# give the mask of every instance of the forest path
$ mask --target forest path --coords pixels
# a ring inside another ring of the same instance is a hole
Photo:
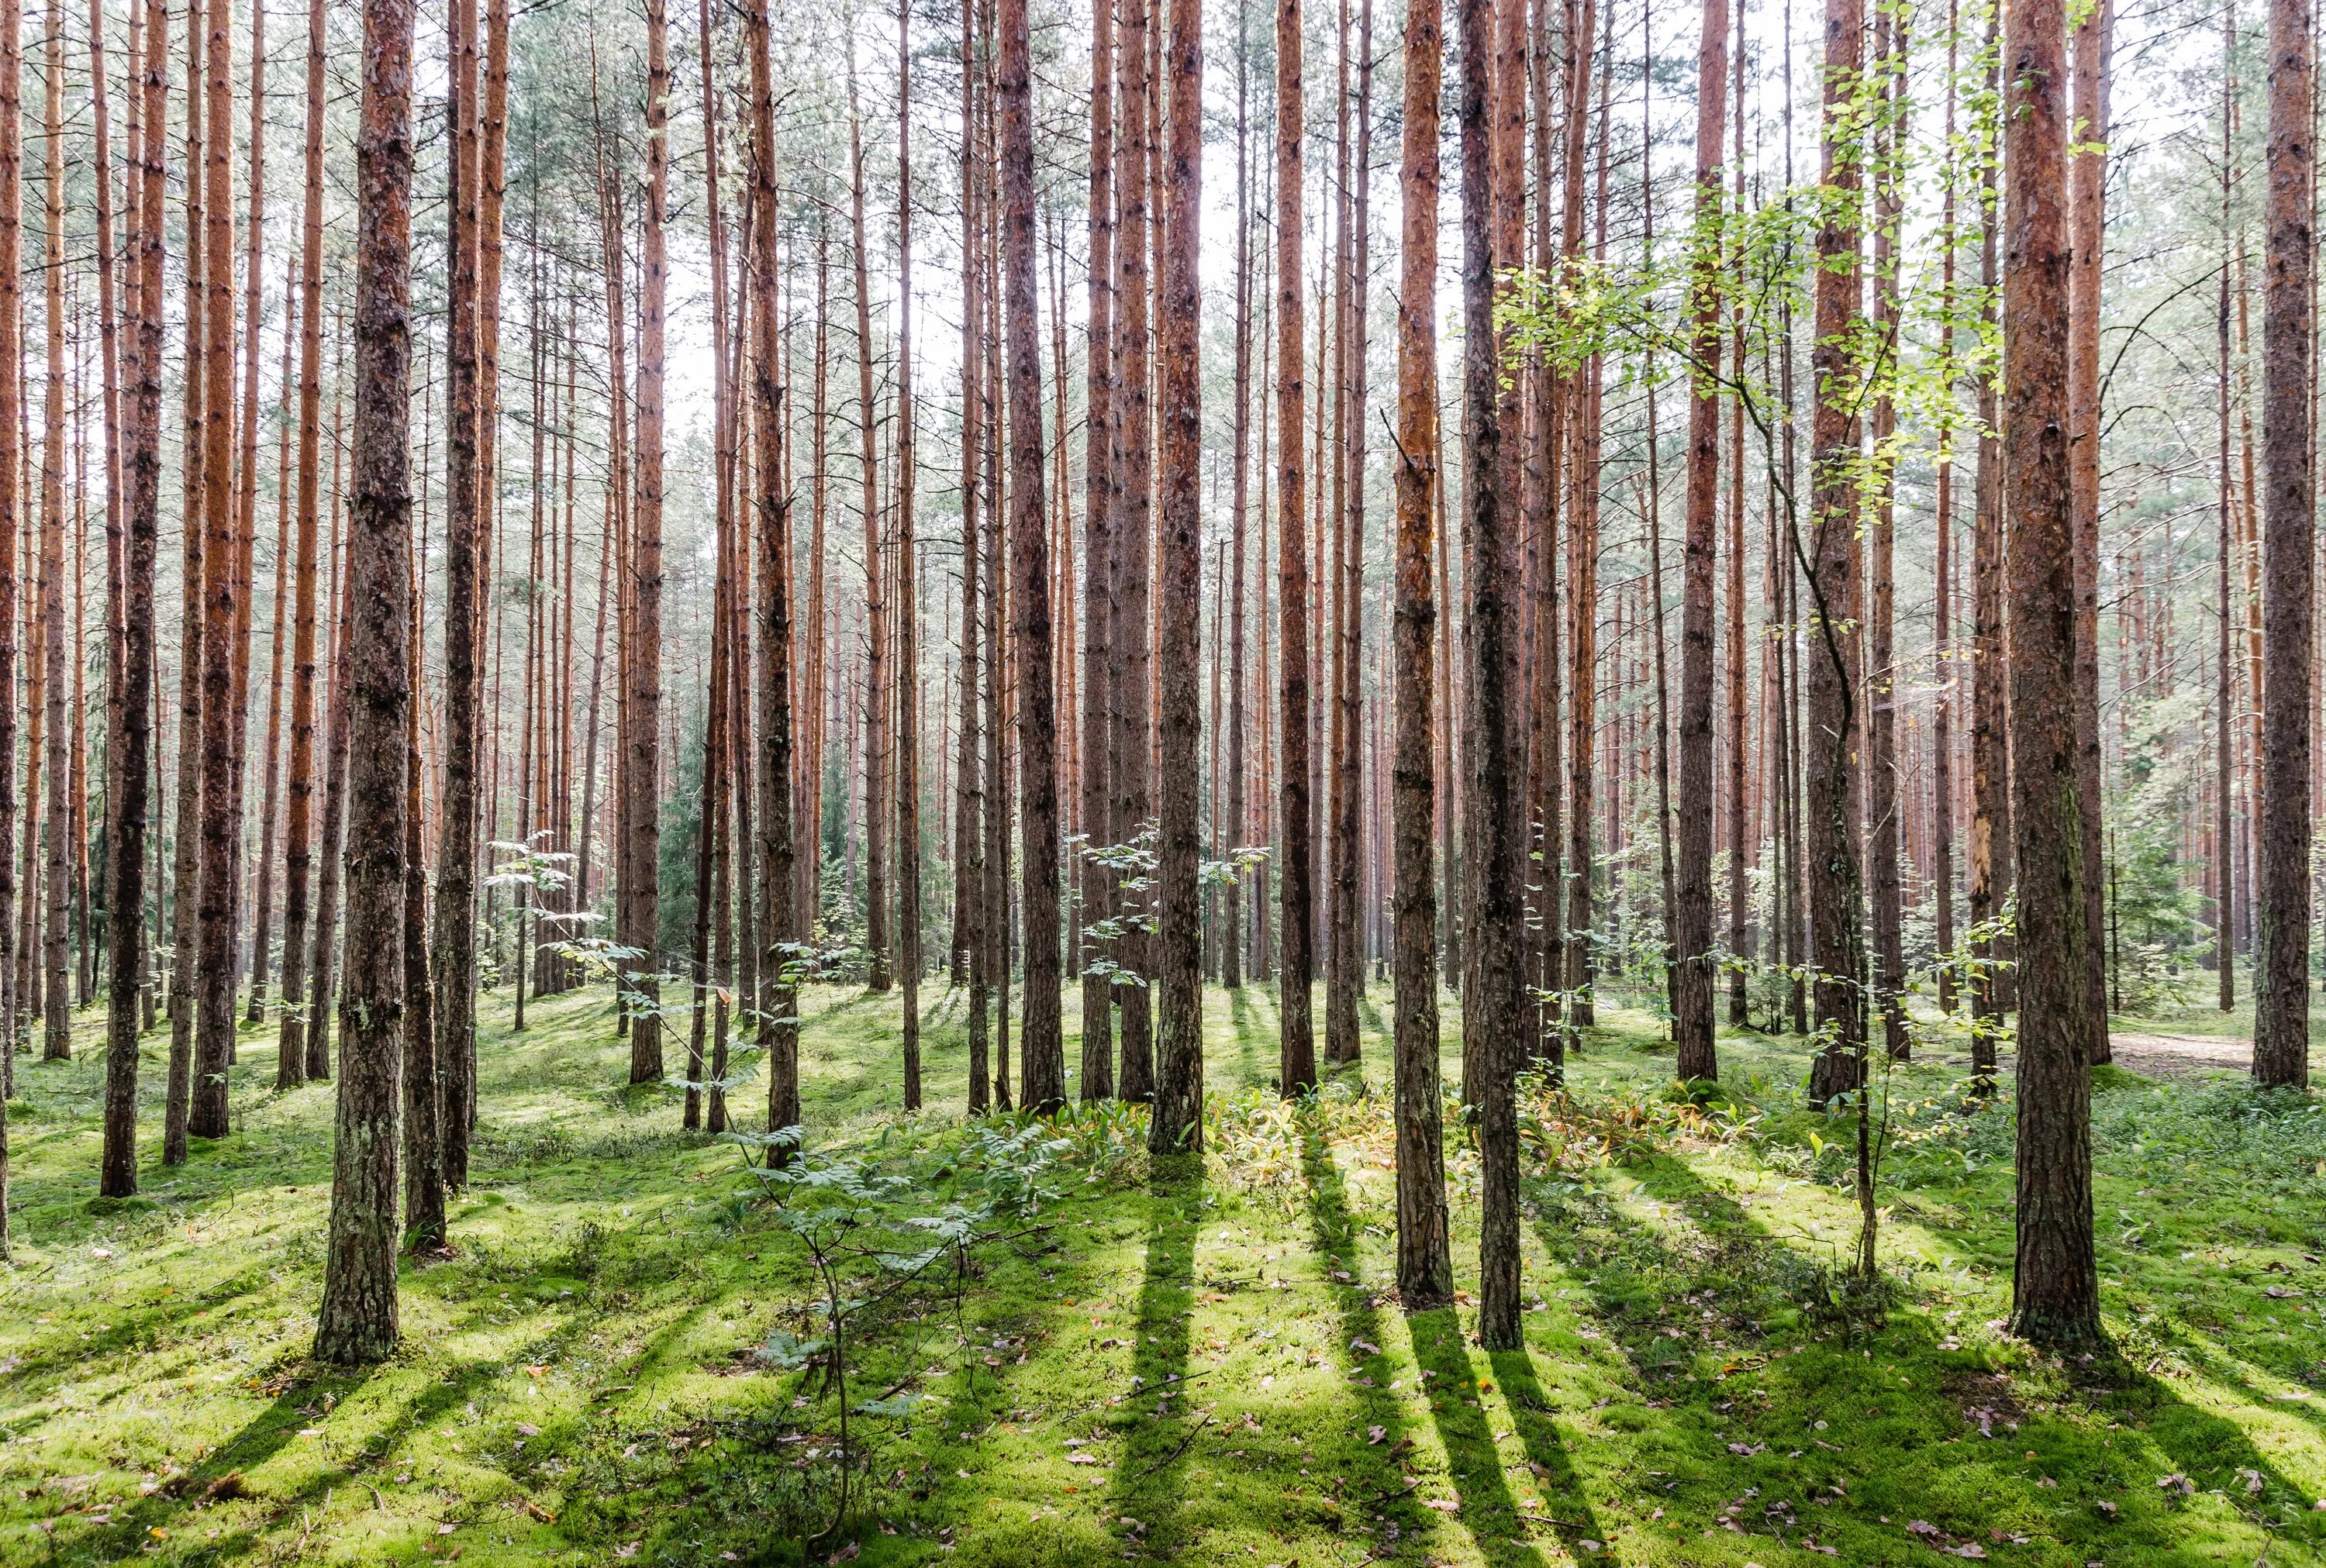
[[[2151,1077],[2185,1078],[2215,1072],[2246,1072],[2251,1068],[2251,1040],[2242,1036],[2214,1036],[2116,1030],[2110,1033],[2111,1050],[2116,1064],[2130,1072]]]

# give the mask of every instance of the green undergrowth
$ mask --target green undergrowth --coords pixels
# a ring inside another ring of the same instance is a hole
[[[120,1204],[93,1199],[102,1064],[96,1012],[82,1016],[72,1062],[21,1062],[13,1118],[16,1261],[0,1273],[0,1562],[958,1563],[1913,1564],[1947,1557],[2031,1564],[2326,1563],[2325,1109],[2216,1079],[2159,1083],[2104,1071],[2094,1108],[2099,1260],[2113,1353],[2061,1363],[2008,1339],[2012,1111],[1965,1099],[1962,1042],[1933,1024],[1914,1061],[1881,1076],[1884,1291],[1850,1290],[1849,1120],[1805,1107],[1800,1040],[1725,1034],[1720,1085],[1682,1092],[1649,1016],[1605,1007],[1559,1092],[1527,1082],[1524,1350],[1488,1354],[1474,1342],[1477,1161],[1449,1129],[1457,1302],[1409,1316],[1395,1298],[1386,990],[1365,999],[1363,1064],[1298,1105],[1275,1095],[1275,1004],[1266,988],[1208,992],[1205,1156],[1150,1162],[1142,1112],[1122,1108],[964,1126],[961,997],[926,988],[928,1109],[903,1112],[897,998],[812,990],[803,1053],[807,1147],[791,1181],[750,1172],[751,1146],[682,1130],[676,1090],[621,1087],[628,1058],[601,994],[547,999],[514,1035],[505,997],[487,999],[473,1180],[453,1203],[451,1255],[406,1266],[398,1356],[352,1377],[309,1362],[328,1202],[331,1089],[274,1092],[272,1029],[244,1035],[229,1136],[172,1171],[155,1164],[166,1030],[145,1040],[142,1195]],[[1458,1073],[1458,1007],[1447,1000],[1446,1077]],[[743,1126],[759,1127],[757,1080],[734,1090]]]

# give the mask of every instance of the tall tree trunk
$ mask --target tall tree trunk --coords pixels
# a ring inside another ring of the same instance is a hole
[[[1231,524],[1233,560],[1228,583],[1224,802],[1223,830],[1214,854],[1243,869],[1237,849],[1254,841],[1247,828],[1247,753],[1245,571],[1250,491],[1251,367],[1253,295],[1249,101],[1250,37],[1248,11],[1240,6],[1237,13],[1236,218],[1232,431]],[[1243,906],[1249,895],[1238,885],[1223,897],[1218,945],[1222,982],[1233,991],[1244,984]]]
[[[1852,107],[1862,62],[1864,22],[1862,0],[1827,0],[1824,125],[1820,181],[1828,193],[1817,238],[1812,443],[1812,525],[1807,687],[1811,730],[1807,841],[1818,1045],[1810,1081],[1810,1100],[1819,1106],[1861,1084],[1866,1025],[1858,811],[1859,663],[1856,630],[1862,598],[1857,543],[1859,431],[1854,390],[1862,373],[1849,351],[1861,285],[1856,204],[1862,182],[1863,116]]]
[[[456,1127],[465,1132],[473,1087],[466,1076],[473,1044],[477,830],[482,731],[479,630],[483,612],[486,510],[492,504],[483,471],[479,266],[480,186],[478,0],[453,0],[449,51],[447,194],[449,265],[443,663],[443,747],[430,999],[433,1027],[426,1042],[414,1035],[414,1065],[433,1072],[436,1080],[442,1178],[457,1185],[465,1179],[465,1158],[456,1171],[451,1146]]]
[[[1565,459],[1568,593],[1572,631],[1569,646],[1568,716],[1563,975],[1566,1016],[1570,1025],[1592,1023],[1593,852],[1592,848],[1593,750],[1596,734],[1597,547],[1590,496],[1599,478],[1588,453],[1590,372],[1587,366],[1568,372],[1558,391],[1565,439],[1570,449]],[[1584,263],[1584,162],[1587,139],[1596,0],[1569,0],[1562,237],[1563,264],[1573,274]]]
[[[236,499],[239,599],[235,688],[234,756],[237,899],[240,899],[247,755],[249,642],[254,612],[259,421],[263,405],[260,361],[265,222],[265,3],[256,0],[250,5],[249,113],[247,137],[247,207],[244,229],[244,317],[242,384]],[[263,789],[260,860],[256,868],[249,970],[252,979],[250,1022],[263,1017],[263,989],[270,930],[275,761],[280,757],[274,733],[279,723],[280,654],[274,651],[274,674],[269,702],[270,750]],[[280,646],[280,582],[274,597],[277,625],[270,650]]]
[[[239,830],[236,710],[237,636],[243,609],[234,492],[235,435],[233,250],[231,0],[209,0],[204,46],[207,137],[204,146],[203,278],[204,311],[201,518],[204,533],[204,658],[202,667],[200,846],[194,1068],[188,1129],[192,1137],[219,1138],[228,1132],[228,1072],[233,1046]]]
[[[445,1232],[446,1132],[456,1109],[444,1091],[444,1063],[436,1035],[428,945],[429,889],[423,844],[424,813],[423,785],[426,772],[420,744],[423,676],[427,517],[423,504],[412,556],[419,581],[411,598],[406,654],[410,689],[415,695],[405,710],[405,858],[402,899],[405,1008],[400,1034],[404,1062],[402,1141],[404,1169],[404,1237],[416,1253],[441,1248]],[[424,481],[426,444],[423,439],[422,469]]]
[[[1941,184],[1940,315],[1943,323],[1940,366],[1945,387],[1935,458],[1933,658],[1938,680],[1932,716],[1932,864],[1930,872],[1934,901],[1934,944],[1940,960],[1935,989],[1940,1012],[1952,1016],[1957,996],[1954,871],[1954,714],[1960,686],[1954,642],[1954,513],[1953,458],[1958,404],[1955,310],[1955,282],[1959,237],[1957,223],[1957,124],[1958,0],[1949,0]]]
[[[71,879],[70,747],[67,712],[69,694],[65,631],[65,312],[64,308],[62,105],[64,73],[61,6],[52,4],[47,9],[44,42],[45,73],[42,125],[45,140],[43,273],[46,349],[39,571],[46,712],[46,775],[51,804],[45,819],[44,1024],[43,1057],[59,1061],[70,1057],[70,997],[68,979]]]
[[[314,1351],[319,1360],[343,1365],[376,1363],[392,1352],[397,1341],[395,1127],[400,1084],[398,1038],[405,1002],[403,886],[405,870],[407,677],[411,519],[408,430],[414,10],[409,0],[367,0],[358,158],[355,491],[348,548],[349,759],[348,842],[348,960],[343,990],[341,1072],[335,1126],[335,1170],[324,1287]]]
[[[2005,723],[2006,663],[2004,617],[2005,525],[1998,386],[1991,374],[1979,378],[1977,399],[1979,426],[1975,487],[1973,681],[1971,752],[1973,809],[1969,865],[1968,912],[1974,930],[1989,929],[2009,896],[2013,880],[2010,767]],[[1991,1090],[1996,1073],[1997,1037],[2009,991],[2004,968],[2011,952],[2007,942],[1986,936],[1973,943],[1972,1088],[1976,1094]],[[1996,168],[1990,158],[1980,173],[1982,328],[1995,329],[1997,274]],[[1989,18],[1987,91],[1996,92],[2001,64],[1996,48],[2000,19]]]
[[[759,648],[758,759],[762,975],[770,990],[762,1032],[768,1055],[768,1132],[774,1133],[800,1125],[796,997],[789,945],[805,934],[794,863],[792,652],[794,634],[788,570],[792,548],[788,496],[782,484],[781,441],[782,395],[777,380],[781,329],[777,293],[777,187],[774,103],[766,7],[753,5],[744,9],[750,77],[751,288],[751,425],[755,445],[752,469],[758,554],[756,603]],[[780,1164],[789,1150],[781,1144],[769,1147],[769,1164]]]
[[[333,555],[337,574],[331,649],[332,672],[325,740],[324,806],[315,850],[320,862],[311,969],[313,987],[306,1029],[306,1067],[308,1079],[319,1081],[330,1077],[330,1026],[339,933],[342,860],[351,738],[351,668],[349,638],[351,574],[349,567],[341,487],[342,447],[340,437],[343,404],[335,395],[333,421]]]
[[[955,973],[968,983],[968,1110],[978,1115],[989,1106],[990,945],[984,925],[988,905],[986,767],[982,746],[999,747],[1000,738],[984,733],[981,651],[983,604],[981,584],[984,436],[982,228],[983,165],[979,154],[979,98],[973,0],[962,0],[963,145],[962,518],[963,607],[960,696],[962,713],[958,747]],[[1093,157],[1093,330],[1089,438],[1094,451],[1107,439],[1103,402],[1103,305],[1107,296],[1101,239],[1112,223],[1112,205],[1096,190],[1108,160]],[[1088,739],[1104,734],[1106,682],[1101,666],[1086,675],[1086,690],[1098,712],[1085,722],[1085,829],[1093,839],[1103,836],[1105,773],[1093,759],[1104,754]],[[1093,1039],[1093,1009],[1103,1026],[1110,1016],[1109,984],[1103,976],[1084,980],[1084,1095],[1096,1096],[1091,1070],[1103,1062],[1112,1087],[1111,1054]],[[1107,510],[1094,477],[1087,556],[1093,574],[1104,566],[1099,528]],[[1104,20],[1112,14],[1108,0],[1096,0],[1100,28],[1094,47],[1105,42]],[[1103,626],[1103,606],[1095,600],[1086,607],[1086,626]],[[1094,804],[1088,796],[1094,776],[1102,794]],[[1090,885],[1099,887],[1104,873],[1093,869]],[[1094,107],[1094,138],[1104,116]],[[1090,472],[1103,477],[1104,468],[1094,459]]]
[[[1891,454],[1895,431],[1895,405],[1886,387],[1873,399],[1870,438],[1875,459],[1876,496],[1865,533],[1868,579],[1865,784],[1875,1002],[1882,1014],[1884,1047],[1893,1060],[1905,1060],[1912,1050],[1903,997],[1905,979],[1900,868],[1898,753],[1896,739],[1897,672],[1893,664],[1895,459]],[[1899,165],[1908,132],[1905,79],[1907,19],[1880,11],[1875,28],[1879,122],[1875,134],[1874,271],[1875,325],[1885,347],[1876,351],[1885,358],[1894,356],[1901,307],[1899,280],[1903,202]]]
[[[2003,111],[2007,265],[2004,281],[2004,488],[2007,500],[2013,784],[2019,887],[2018,1137],[2014,1331],[2053,1345],[2083,1343],[2100,1336],[2092,1214],[2089,1086],[2089,978],[2075,712],[2076,607],[2068,431],[2057,416],[2056,391],[2068,377],[2069,264],[2065,14],[2059,0],[2021,0],[2006,19]]]
[[[1117,374],[1112,408],[1117,436],[1116,512],[1108,535],[1113,559],[1110,633],[1114,730],[1108,739],[1112,836],[1119,844],[1132,846],[1145,833],[1152,807],[1151,661],[1150,656],[1152,495],[1150,375],[1152,170],[1157,150],[1151,129],[1158,77],[1151,0],[1124,0],[1122,14],[1122,150],[1119,182]],[[1132,978],[1114,988],[1121,1030],[1121,1094],[1126,1100],[1149,1099],[1155,1091],[1150,1005],[1152,898],[1119,884],[1112,901],[1118,918],[1115,960]]]
[[[1432,685],[1437,609],[1431,557],[1439,459],[1436,325],[1443,37],[1439,0],[1410,0],[1405,31],[1402,169],[1401,283],[1399,307],[1399,459],[1396,465],[1394,858],[1394,1035],[1397,1145],[1398,1285],[1400,1302],[1410,1313],[1441,1305],[1452,1294],[1453,1276],[1444,1175],[1438,1062],[1436,871],[1433,863],[1435,731]]]
[[[165,0],[146,0],[146,47],[134,89],[144,104],[131,144],[137,192],[131,255],[135,278],[131,401],[125,443],[126,537],[119,583],[122,662],[118,673],[117,731],[107,739],[116,798],[107,803],[108,961],[105,1133],[98,1191],[106,1197],[127,1197],[136,1191],[135,1130],[145,902],[144,848],[149,827],[154,650],[154,594],[158,538],[163,302],[162,297],[167,65]],[[0,203],[0,254],[14,246],[5,229],[16,207]],[[13,376],[14,353],[0,357],[0,385]],[[0,0],[0,49],[14,35]],[[0,161],[0,196],[5,196],[7,165]],[[5,1187],[5,1148],[0,1146],[0,1187]],[[0,326],[0,335],[13,330],[13,313]]]
[[[1033,140],[1030,105],[1030,42],[1025,0],[1000,0],[996,91],[1000,148],[1003,326],[1008,355],[1012,641],[1019,715],[1025,969],[1021,1103],[1037,1111],[1056,1109],[1064,1099],[1061,1038],[1057,779],[1047,533],[1044,520],[1045,490],[1034,254]]]
[[[1305,422],[1303,224],[1289,216],[1302,213],[1304,124],[1302,0],[1276,0],[1277,107],[1277,251],[1276,266],[1278,453],[1280,775],[1279,830],[1281,841],[1279,985],[1281,1093],[1293,1098],[1315,1086],[1316,1074],[1312,997],[1314,969],[1310,775],[1311,761],[1307,547],[1304,534],[1307,498],[1300,436]]]
[[[1201,1149],[1204,1090],[1201,907],[1197,868],[1202,855],[1196,749],[1201,726],[1198,685],[1202,590],[1201,411],[1197,347],[1202,303],[1198,275],[1203,75],[1201,0],[1170,0],[1162,78],[1168,88],[1168,142],[1160,160],[1166,199],[1159,329],[1160,553],[1160,700],[1157,770],[1159,783],[1158,924],[1154,948],[1158,1000],[1157,1072],[1148,1147],[1158,1156]]]
[[[2086,6],[2070,30],[2074,88],[2075,145],[2069,164],[2070,237],[2069,376],[2071,508],[2078,607],[2075,660],[2078,767],[2082,808],[2088,993],[2096,1002],[2086,1020],[2092,1062],[2111,1061],[2107,1016],[2102,840],[2103,803],[2098,636],[2098,547],[2102,431],[2100,322],[2106,208],[2106,143],[2109,135],[2107,62],[2114,18],[2112,0]],[[2295,374],[2303,451],[2309,450],[2307,349]],[[2301,819],[2285,819],[2303,847],[2294,882],[2307,878],[2307,809]],[[2299,146],[2309,147],[2309,93],[2302,94]],[[2305,455],[2301,506],[2310,507]],[[2301,734],[2307,737],[2307,692],[2303,693]],[[2307,892],[2302,896],[2304,953],[2306,949]],[[2302,283],[2305,322],[2310,310],[2307,282]],[[2307,778],[2307,741],[2300,768]],[[2306,41],[2308,21],[2294,23]],[[2297,977],[2292,989],[2300,995],[2303,982]]]
[[[2254,1076],[2257,1086],[2306,1089],[2308,1082],[2308,970],[2312,840],[2311,772],[2315,589],[2312,372],[2314,355],[2314,47],[2312,10],[2299,0],[2272,0],[2269,24],[2270,60],[2263,380],[2265,643],[2257,875],[2258,936],[2255,964]]]
[[[898,954],[901,992],[905,1109],[917,1110],[921,1102],[921,1058],[918,988],[922,966],[919,768],[918,595],[916,556],[914,396],[911,339],[910,5],[899,0],[898,162],[898,278],[896,465],[897,534],[895,543],[897,594],[895,800],[897,812]]]
[[[1729,23],[1726,0],[1704,0],[1698,59],[1697,158],[1692,266],[1693,324],[1683,598],[1679,789],[1674,903],[1671,919],[1673,1034],[1678,1051],[1677,1075],[1683,1080],[1717,1077],[1713,1016],[1711,873],[1713,804],[1713,638],[1720,422],[1717,369],[1720,354],[1723,172]]]
[[[1112,673],[1115,663],[1112,571],[1119,546],[1113,536],[1119,502],[1112,458],[1115,433],[1112,365],[1119,349],[1114,325],[1114,246],[1113,23],[1112,0],[1094,0],[1093,10],[1090,186],[1088,198],[1086,430],[1080,801],[1084,847],[1082,914],[1086,957],[1082,984],[1082,1099],[1102,1101],[1114,1094],[1113,985],[1100,959],[1112,960],[1114,951],[1093,951],[1088,934],[1114,917],[1116,871],[1092,852],[1115,843],[1121,835],[1112,817]],[[974,551],[964,522],[963,722],[963,768],[966,791],[972,768],[976,630],[973,609]],[[964,340],[964,464],[973,464],[974,359]],[[973,1048],[982,1054],[982,993],[972,997]],[[964,477],[964,513],[973,505],[974,482]],[[963,840],[966,851],[972,835],[964,805]]]
[[[890,792],[889,717],[895,706],[895,691],[889,674],[888,576],[877,487],[878,421],[874,398],[869,259],[865,218],[865,182],[861,129],[856,114],[852,54],[849,78],[852,234],[859,399],[858,417],[864,551],[867,681],[863,700],[866,884],[866,948],[869,989],[886,993],[891,982],[889,859],[892,810]]]
[[[1479,1114],[1482,1188],[1479,1339],[1490,1350],[1519,1344],[1520,1257],[1515,1078],[1520,1051],[1518,937],[1521,874],[1513,747],[1517,694],[1510,690],[1517,623],[1511,591],[1511,531],[1502,506],[1495,291],[1491,156],[1496,109],[1492,0],[1459,0],[1460,56],[1458,113],[1462,153],[1465,483],[1467,615],[1472,703],[1466,812],[1475,877],[1476,921],[1470,933],[1474,978],[1464,997],[1467,1062],[1483,1081],[1468,1093]]]

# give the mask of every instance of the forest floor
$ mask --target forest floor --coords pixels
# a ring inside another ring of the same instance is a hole
[[[453,1203],[451,1255],[406,1269],[399,1355],[352,1377],[310,1363],[330,1179],[331,1088],[274,1092],[272,1029],[247,1031],[233,1081],[233,1133],[173,1171],[146,1162],[139,1200],[95,1201],[102,1047],[88,1011],[70,1063],[19,1063],[14,1265],[0,1270],[0,1563],[769,1563],[1622,1564],[2083,1564],[2326,1563],[2326,1102],[2256,1096],[2228,1072],[2155,1079],[2103,1068],[2094,1106],[2099,1264],[2113,1351],[2061,1364],[2005,1337],[2013,1246],[2010,1103],[1966,1102],[1961,1041],[1940,1025],[1876,1088],[1892,1131],[1882,1172],[1886,1312],[1838,1288],[1856,1227],[1847,1163],[1852,1122],[1802,1105],[1803,1042],[1725,1031],[1719,1097],[1688,1104],[1648,1015],[1604,1007],[1561,1095],[1528,1094],[1524,1350],[1488,1355],[1474,1345],[1476,1158],[1448,1128],[1457,1304],[1408,1316],[1394,1300],[1386,992],[1366,998],[1363,1064],[1298,1108],[1276,1098],[1272,993],[1210,991],[1206,1157],[1150,1164],[1139,1112],[1075,1114],[1055,1132],[964,1127],[961,998],[926,990],[929,1110],[900,1111],[897,999],[820,988],[805,1000],[805,1174],[778,1207],[737,1144],[681,1130],[677,1090],[620,1088],[628,1059],[600,993],[549,999],[513,1035],[505,992],[487,998],[474,1179]],[[847,1385],[833,1388],[808,1242],[840,1271]],[[143,1126],[157,1136],[167,1027],[144,1044]],[[833,1516],[843,1407],[852,1504],[836,1529],[804,1544]],[[2219,1025],[2172,1019],[2126,1027],[2204,1035]],[[1458,1067],[1458,1008],[1447,1005],[1447,1075]],[[896,1237],[940,1242],[900,1266]],[[736,1090],[751,1124],[759,1082]]]

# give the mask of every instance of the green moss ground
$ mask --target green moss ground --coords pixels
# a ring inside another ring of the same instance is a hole
[[[1903,1297],[1878,1327],[1833,1308],[1828,1285],[1854,1231],[1838,1126],[1800,1106],[1801,1042],[1724,1036],[1726,1103],[1698,1116],[1664,1094],[1670,1065],[1644,1015],[1612,1012],[1573,1069],[1570,1102],[1538,1101],[1529,1118],[1526,1350],[1491,1356],[1475,1348],[1469,1304],[1408,1318],[1392,1298],[1385,993],[1368,999],[1363,1077],[1294,1110],[1273,1098],[1273,997],[1260,988],[1207,997],[1213,1151],[1200,1173],[1150,1171],[1125,1119],[1084,1127],[1038,1243],[996,1251],[961,1309],[933,1303],[862,1347],[857,1397],[898,1385],[932,1396],[906,1419],[858,1419],[875,1482],[861,1513],[811,1554],[814,1562],[1553,1564],[1918,1563],[1951,1556],[2028,1564],[2326,1563],[2325,1113],[2219,1082],[2159,1084],[2104,1070],[2095,1109],[2101,1271],[2115,1355],[2061,1366],[2002,1337],[2013,1240],[2008,1107],[1966,1117],[1943,1036],[1887,1086],[1903,1138],[1885,1165],[1884,1257]],[[154,1164],[165,1033],[146,1040],[144,1196],[121,1207],[93,1202],[101,1064],[91,1012],[70,1064],[21,1063],[14,1122],[16,1263],[0,1273],[0,1562],[791,1563],[804,1554],[795,1521],[823,1507],[834,1402],[808,1377],[760,1368],[745,1352],[801,1315],[814,1287],[731,1146],[682,1131],[674,1091],[619,1089],[627,1057],[597,997],[546,1003],[521,1036],[488,1000],[475,1181],[452,1207],[457,1256],[406,1273],[399,1357],[352,1378],[308,1364],[328,1197],[330,1088],[274,1093],[271,1031],[246,1035],[230,1137],[173,1172]],[[926,1172],[959,1137],[963,1052],[957,999],[930,992],[930,1111],[899,1109],[896,1000],[823,989],[807,1000],[805,1098],[813,1146]],[[1457,1272],[1475,1270],[1475,1160],[1453,1156]]]

